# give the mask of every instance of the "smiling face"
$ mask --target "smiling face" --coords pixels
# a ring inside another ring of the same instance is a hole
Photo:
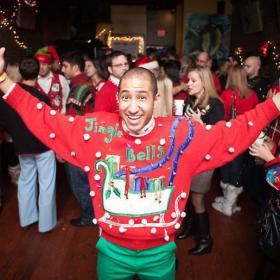
[[[128,129],[132,132],[136,134],[140,132],[148,123],[152,119],[155,98],[156,98],[152,88],[150,79],[145,74],[141,76],[137,75],[129,76],[121,81],[119,93],[118,97],[119,99],[119,108],[120,114]]]
[[[201,79],[198,73],[194,71],[189,72],[188,81],[189,94],[198,98],[200,96],[204,93],[204,87]]]

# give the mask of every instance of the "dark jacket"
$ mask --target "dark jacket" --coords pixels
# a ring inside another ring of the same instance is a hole
[[[15,150],[17,154],[37,154],[45,152],[49,150],[49,148],[39,141],[28,129],[18,114],[7,104],[0,97],[0,129],[6,130],[12,137],[14,142]],[[21,87],[30,93],[30,94],[49,105],[50,105],[48,97],[42,94],[36,89],[32,87],[22,84],[20,84]]]

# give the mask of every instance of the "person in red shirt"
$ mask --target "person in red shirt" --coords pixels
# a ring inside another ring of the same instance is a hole
[[[0,89],[4,94],[3,99],[15,109],[28,125],[30,130],[42,141],[68,161],[82,168],[88,175],[91,188],[90,194],[92,198],[96,216],[92,223],[99,224],[101,236],[97,244],[98,252],[97,274],[99,280],[132,279],[136,274],[141,279],[154,279],[171,280],[175,279],[175,248],[174,235],[186,214],[184,210],[188,196],[191,177],[230,161],[250,145],[264,126],[280,115],[280,93],[274,96],[253,110],[228,123],[221,121],[212,126],[204,126],[197,122],[192,123],[183,117],[165,117],[153,118],[153,110],[157,92],[157,83],[153,74],[146,69],[136,68],[129,70],[122,78],[119,88],[119,114],[103,112],[97,112],[83,116],[65,116],[54,112],[47,106],[42,104],[36,99],[26,94],[24,90],[11,82],[3,71],[4,65],[4,48],[0,48]],[[130,185],[127,198],[125,194],[126,174],[122,167],[128,165],[134,170],[129,175]],[[137,177],[146,177],[146,197],[142,196],[138,188]]]
[[[230,69],[227,84],[228,88],[222,92],[221,96],[224,106],[225,113],[224,118],[227,121],[256,107],[258,103],[258,98],[256,93],[248,87],[246,73],[244,69],[240,65],[235,65]],[[245,154],[243,153],[234,160],[221,168],[221,180],[220,184],[224,194],[224,197],[217,197],[212,205],[214,209],[228,216],[230,216],[237,211],[242,209],[236,205],[237,198],[242,193],[243,189],[241,185],[241,174],[242,168],[245,158]]]
[[[120,51],[114,51],[106,57],[106,64],[108,71],[110,74],[109,78],[102,87],[96,96],[94,110],[95,112],[99,111],[114,112],[118,112],[118,104],[117,99],[118,87],[120,79],[129,68],[129,63],[124,53]]]

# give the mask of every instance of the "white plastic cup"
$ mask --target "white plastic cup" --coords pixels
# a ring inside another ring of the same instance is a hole
[[[174,100],[175,108],[175,115],[179,116],[183,115],[184,101],[185,100],[177,99],[179,100]]]

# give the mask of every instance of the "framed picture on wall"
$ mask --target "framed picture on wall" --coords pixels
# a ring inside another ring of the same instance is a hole
[[[226,15],[207,14],[193,13],[186,13],[184,20],[184,53],[194,58],[194,60],[198,52],[203,51],[208,52],[211,57],[217,60],[223,59],[228,57],[229,53],[230,42],[231,28],[231,20],[230,16]]]
[[[260,7],[260,3],[258,2],[252,2],[242,7],[241,12],[241,19],[243,32],[246,34],[250,34],[255,33],[262,31],[263,31],[263,24],[261,12]]]
[[[131,55],[133,59],[136,59],[139,53],[144,53],[144,36],[134,35],[124,35],[126,36],[118,35],[110,35],[109,34],[107,43],[109,47],[115,50],[118,50]]]

